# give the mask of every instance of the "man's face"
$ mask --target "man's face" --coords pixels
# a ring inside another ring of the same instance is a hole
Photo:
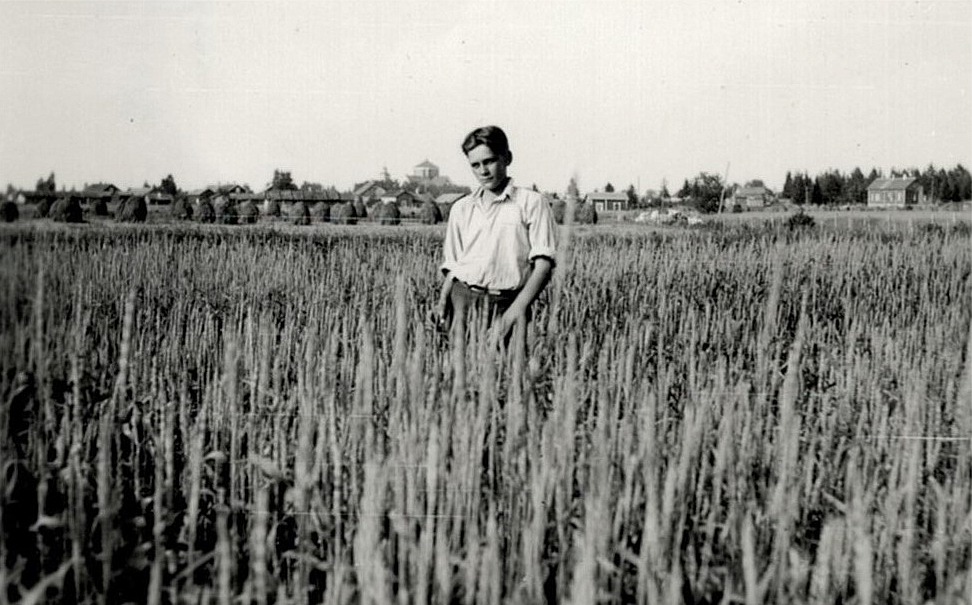
[[[468,151],[467,156],[471,169],[481,185],[488,190],[496,192],[505,184],[509,162],[506,158],[495,153],[486,144],[481,144]]]

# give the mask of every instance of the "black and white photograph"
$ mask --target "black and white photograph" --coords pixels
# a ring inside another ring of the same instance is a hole
[[[458,605],[972,605],[972,3],[967,0],[0,0],[0,604]]]

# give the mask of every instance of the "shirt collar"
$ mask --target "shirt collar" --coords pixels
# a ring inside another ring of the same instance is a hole
[[[512,198],[514,186],[512,178],[508,178],[507,183],[503,190],[500,194],[497,194],[493,201],[494,203],[504,201]],[[486,190],[483,186],[479,186],[474,193],[475,198],[480,201],[482,201]]]

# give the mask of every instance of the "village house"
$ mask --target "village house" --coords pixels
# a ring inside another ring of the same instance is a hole
[[[353,194],[356,199],[360,199],[368,201],[374,201],[380,199],[388,193],[388,191],[379,181],[369,180],[353,190]]]
[[[81,197],[86,201],[91,201],[100,199],[109,200],[119,193],[120,189],[112,183],[98,183],[85,186],[81,193]]]
[[[743,186],[737,188],[733,195],[734,204],[749,208],[757,208],[765,206],[773,200],[772,192],[764,186]]]
[[[872,208],[904,208],[918,203],[922,196],[922,188],[915,178],[877,178],[869,185],[867,191],[867,207]]]
[[[211,198],[215,192],[212,188],[208,187],[201,189],[197,189],[189,191],[187,195],[188,201],[192,203],[197,203],[201,200],[205,200]]]
[[[435,203],[435,197],[427,192],[420,192],[414,194],[414,202],[419,205],[423,205],[427,203]]]
[[[383,203],[394,203],[400,207],[412,206],[416,204],[416,195],[406,190],[397,190],[381,196],[380,201]]]
[[[149,203],[148,197],[156,190],[151,187],[138,187],[136,188],[129,188],[126,190],[117,192],[116,196],[119,201],[123,201],[131,199],[141,199],[148,203]]]
[[[630,203],[627,194],[619,192],[609,192],[596,191],[589,193],[586,197],[587,203],[593,203],[597,212],[610,211],[621,211],[630,209]]]
[[[220,184],[215,187],[215,193],[218,195],[228,196],[234,194],[246,193],[247,189],[241,185],[233,183],[228,184]]]

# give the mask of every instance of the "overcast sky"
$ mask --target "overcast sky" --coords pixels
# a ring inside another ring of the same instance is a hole
[[[240,182],[262,190],[276,168],[290,170],[296,182],[311,181],[344,189],[379,174],[384,165],[398,179],[427,157],[459,184],[474,183],[458,144],[477,125],[498,124],[509,133],[515,158],[510,173],[522,183],[561,192],[576,172],[582,192],[605,186],[658,188],[665,178],[673,191],[698,172],[729,173],[730,183],[762,178],[772,188],[780,187],[787,170],[817,172],[829,169],[969,164],[972,157],[972,1],[712,0],[476,2],[356,1],[330,2],[0,2],[0,183],[32,188],[38,178],[55,171],[59,187],[107,180],[123,188],[158,182],[170,172],[183,190],[221,182]]]

